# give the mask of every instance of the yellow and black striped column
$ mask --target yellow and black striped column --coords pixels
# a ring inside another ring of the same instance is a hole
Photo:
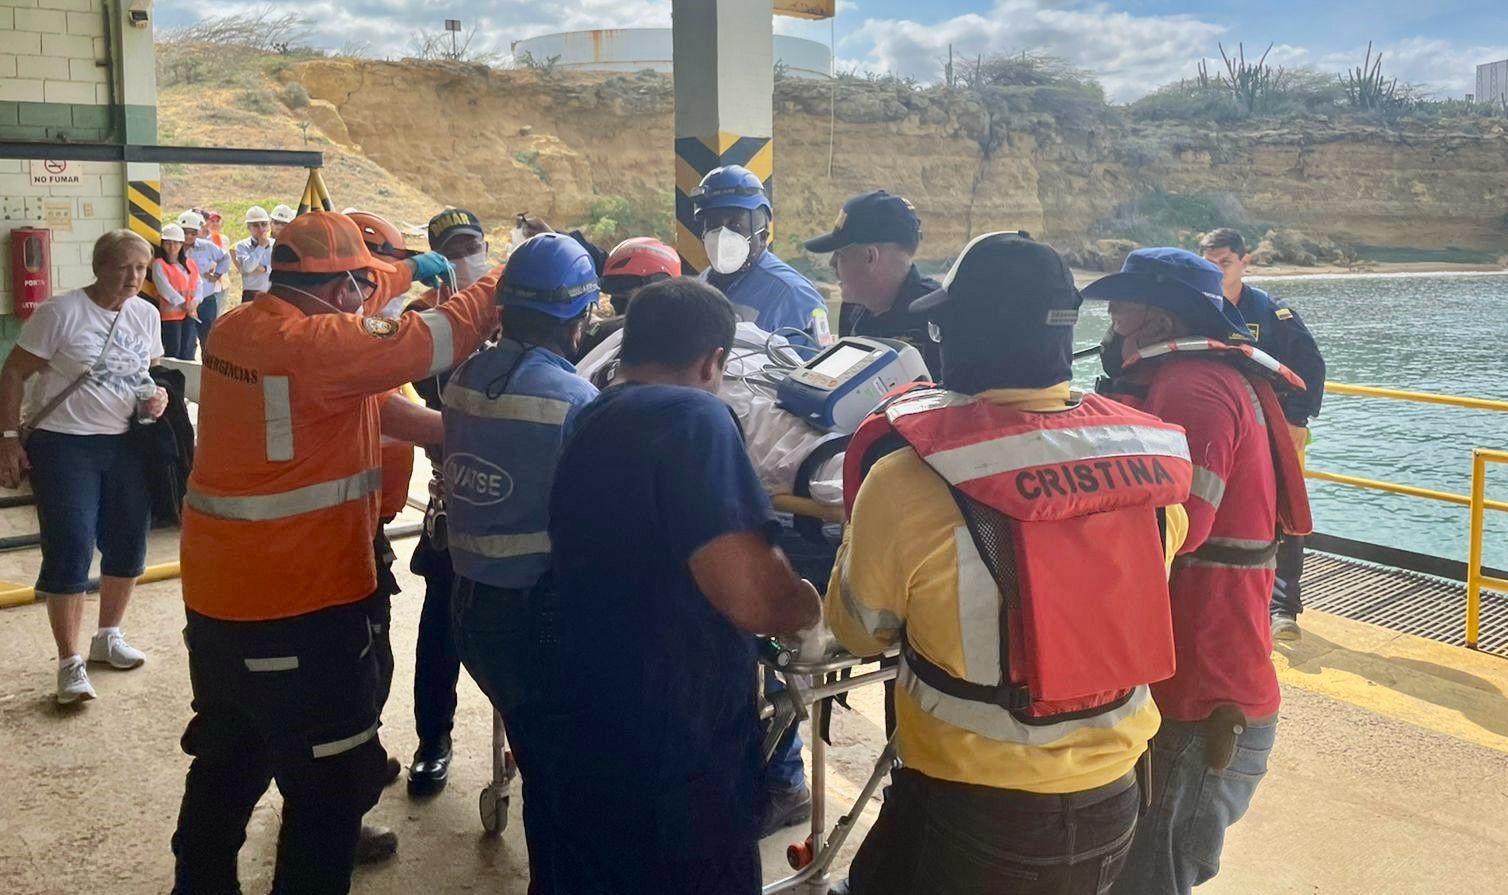
[[[742,165],[760,178],[773,201],[773,140],[768,137],[741,137],[735,134],[720,133],[709,140],[701,137],[681,137],[676,139],[676,182],[677,246],[685,266],[698,272],[708,264],[704,249],[697,234],[690,195],[706,174],[719,167],[730,165]]]
[[[127,207],[129,227],[134,232],[145,239],[155,247],[161,244],[161,207],[160,180],[127,180]],[[142,286],[141,294],[155,301],[158,297],[152,281],[149,277]]]
[[[677,247],[687,273],[701,272],[708,262],[696,229],[689,197],[706,173],[720,166],[738,164],[748,168],[764,182],[767,189],[773,187],[773,0],[673,0],[674,77],[676,100],[676,179]]]

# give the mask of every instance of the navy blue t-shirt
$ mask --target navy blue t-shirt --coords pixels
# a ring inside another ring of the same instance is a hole
[[[686,388],[627,384],[608,389],[576,416],[558,467],[549,510],[557,596],[557,623],[577,743],[607,786],[621,786],[627,797],[652,786],[676,814],[684,804],[691,814],[660,821],[708,835],[708,823],[738,837],[753,822],[760,766],[756,695],[756,661],[751,640],[712,606],[691,577],[688,561],[701,547],[725,534],[757,531],[774,540],[780,525],[748,457],[734,416],[714,395]]]

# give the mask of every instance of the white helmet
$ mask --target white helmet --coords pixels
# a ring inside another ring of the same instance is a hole
[[[204,229],[205,221],[203,217],[194,211],[186,211],[178,217],[177,224],[185,230],[193,230],[198,231]]]
[[[161,234],[161,240],[183,242],[185,238],[183,228],[177,224],[168,224],[162,227]]]
[[[245,218],[245,223],[267,223],[271,221],[267,211],[260,206],[253,206],[248,208]]]
[[[293,221],[296,215],[293,209],[285,204],[278,204],[272,211],[270,216],[272,221],[285,224]]]

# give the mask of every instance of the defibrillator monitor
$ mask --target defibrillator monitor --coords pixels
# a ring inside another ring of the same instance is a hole
[[[777,388],[779,406],[819,428],[849,434],[867,417],[889,392],[904,383],[929,378],[919,351],[903,342],[847,336],[790,374]]]

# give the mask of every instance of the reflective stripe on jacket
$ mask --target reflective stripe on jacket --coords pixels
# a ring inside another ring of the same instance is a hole
[[[337,313],[309,315],[272,294],[223,315],[211,334],[204,356],[196,462],[188,486],[181,541],[184,599],[190,610],[224,620],[261,620],[290,617],[366,598],[377,587],[373,548],[382,482],[379,452],[380,397],[404,383],[456,364],[497,326],[491,290],[496,281],[483,283],[444,307],[390,321]]]
[[[598,390],[576,374],[574,366],[547,349],[506,339],[472,358],[454,372],[443,391],[445,434],[444,478],[450,553],[456,572],[472,580],[503,588],[531,588],[549,568],[548,501],[566,425],[578,409],[594,399]]]

